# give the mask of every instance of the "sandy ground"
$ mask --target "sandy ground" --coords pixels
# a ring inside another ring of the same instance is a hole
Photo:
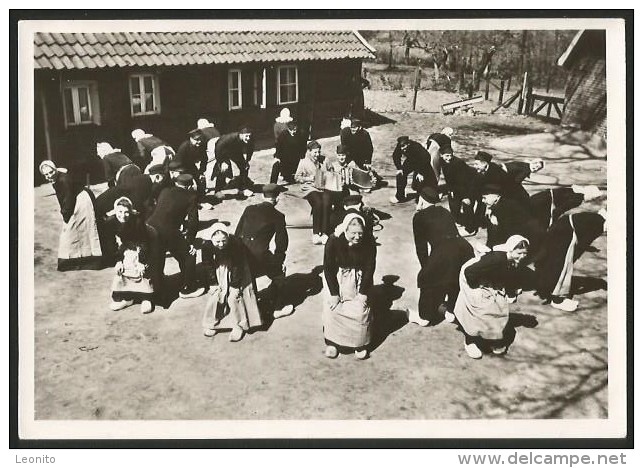
[[[199,326],[206,297],[175,301],[171,307],[143,316],[136,307],[117,312],[108,311],[111,270],[58,273],[56,269],[56,248],[61,221],[52,187],[46,185],[35,188],[35,419],[373,419],[508,418],[607,418],[606,238],[602,235],[594,244],[598,251],[586,253],[576,264],[575,286],[583,290],[578,311],[570,315],[541,304],[529,291],[511,308],[516,337],[506,356],[470,360],[464,352],[462,335],[449,323],[426,329],[407,323],[403,310],[417,302],[415,283],[418,266],[412,242],[411,221],[415,208],[409,203],[392,207],[388,202],[394,188],[383,188],[366,196],[366,203],[391,216],[377,235],[379,243],[375,293],[382,305],[376,313],[377,336],[371,358],[361,362],[346,354],[333,361],[323,357],[321,275],[322,247],[310,245],[310,229],[297,227],[309,223],[308,206],[295,186],[283,196],[278,207],[288,215],[290,243],[287,262],[291,285],[299,302],[293,315],[276,321],[265,331],[255,332],[237,343],[229,343],[225,334],[205,339]],[[479,148],[489,148],[500,161],[540,155],[549,161],[547,167],[527,189],[532,192],[557,184],[586,183],[606,184],[606,162],[583,151],[562,151],[563,145],[550,143],[556,128],[533,119],[484,116],[477,117],[390,113],[384,115],[395,122],[370,128],[376,151],[373,165],[392,184],[394,172],[390,157],[397,136],[405,134],[423,141],[428,134],[448,125],[456,129],[456,152],[467,159]],[[252,198],[244,201],[229,201],[201,214],[204,229],[216,218],[236,223],[244,206],[256,201]],[[267,182],[271,151],[263,151],[254,158],[251,175],[257,182]],[[322,140],[324,154],[333,154],[338,138]],[[168,262],[167,274],[178,271],[174,260]]]

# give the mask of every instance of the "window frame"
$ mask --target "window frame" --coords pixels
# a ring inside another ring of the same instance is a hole
[[[242,73],[241,69],[235,68],[233,69],[229,69],[227,75],[227,83],[228,105],[228,110],[238,110],[243,108],[242,77]],[[238,88],[231,88],[231,79],[234,73],[238,78]],[[235,90],[238,101],[238,105],[233,107],[233,101],[232,97]]]
[[[133,73],[128,76],[130,111],[131,117],[135,117],[161,114],[160,89],[158,75],[153,73]],[[150,77],[152,81],[152,90],[153,110],[142,109],[145,107],[145,99],[141,99],[141,112],[134,112],[134,104],[133,100],[134,96],[132,84],[132,79],[137,78],[139,82],[139,91],[138,95],[142,97],[149,93],[145,88],[144,83],[146,78]]]
[[[277,85],[277,104],[280,105],[291,104],[299,102],[299,87],[298,70],[298,66],[294,64],[287,65],[281,65],[277,67],[277,77],[276,81]],[[294,83],[284,84],[285,85],[290,85],[294,84],[295,90],[295,100],[291,101],[282,101],[281,89],[282,85],[281,80],[281,69],[289,69],[291,68],[295,70],[295,79]]]
[[[63,83],[61,89],[61,93],[63,108],[63,117],[65,124],[65,128],[72,127],[95,124],[100,124],[100,109],[97,90],[97,82],[85,80],[73,80]],[[89,120],[82,121],[80,116],[79,89],[87,89],[87,99],[89,110]],[[73,122],[68,120],[68,108],[65,94],[68,89],[71,92],[72,104],[71,112],[74,118]]]

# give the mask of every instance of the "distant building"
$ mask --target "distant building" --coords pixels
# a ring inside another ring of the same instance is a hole
[[[561,125],[576,128],[600,135],[606,139],[607,128],[606,123],[607,117],[606,62],[605,44],[606,36],[604,30],[581,30],[576,35],[565,52],[558,60],[558,65],[563,67],[569,71],[565,91],[565,103]]]
[[[288,107],[304,129],[338,125],[341,116],[347,113],[360,114],[363,110],[361,79],[362,59],[374,57],[374,50],[357,32],[345,31],[282,32],[272,31],[228,32],[207,32],[36,33],[34,38],[35,88],[35,146],[36,168],[40,160],[51,159],[57,163],[92,175],[93,180],[100,179],[100,167],[95,151],[95,142],[105,140],[129,154],[134,144],[129,133],[137,127],[160,137],[176,148],[201,117],[210,118],[222,132],[236,131],[243,125],[251,126],[258,135],[271,133],[274,119],[283,107]]]

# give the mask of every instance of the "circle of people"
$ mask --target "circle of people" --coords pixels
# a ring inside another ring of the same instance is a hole
[[[171,301],[164,270],[167,252],[177,260],[180,270],[180,299],[209,295],[203,316],[203,332],[208,338],[227,330],[232,342],[266,323],[258,305],[256,280],[264,275],[272,281],[264,294],[273,318],[288,316],[295,310],[286,293],[286,255],[289,241],[284,214],[276,208],[284,185],[298,185],[312,212],[312,245],[324,245],[323,274],[325,297],[322,318],[325,356],[332,358],[350,351],[358,360],[369,357],[373,320],[369,293],[373,285],[377,251],[374,227],[380,224],[375,210],[364,205],[362,194],[388,184],[372,167],[373,146],[369,133],[358,119],[342,119],[336,159],[323,158],[320,144],[302,135],[288,109],[282,109],[274,124],[275,152],[268,185],[254,184],[248,174],[254,147],[251,129],[222,135],[207,119],[200,119],[176,152],[161,139],[138,128],[131,133],[137,149],[131,158],[105,141],[97,144],[97,154],[102,160],[109,188],[97,197],[65,169],[48,160],[40,163],[40,172],[54,187],[64,222],[59,242],[58,271],[114,267],[110,309],[117,311],[138,303],[142,313],[151,313],[157,305],[168,307]],[[579,306],[570,289],[574,262],[604,230],[605,212],[566,212],[602,195],[597,186],[563,186],[528,195],[521,182],[545,166],[542,160],[494,163],[490,154],[479,150],[470,164],[452,154],[452,128],[430,135],[425,145],[401,135],[391,157],[396,168],[394,205],[417,197],[417,210],[413,218],[414,244],[420,267],[416,282],[420,292],[418,306],[407,310],[409,322],[428,327],[444,320],[460,325],[467,355],[477,360],[485,353],[505,354],[510,303],[515,302],[530,278],[535,293],[554,308],[572,312]],[[199,209],[211,209],[215,206],[204,199],[213,191],[216,203],[232,197],[248,197],[262,191],[261,201],[246,207],[234,232],[225,224],[217,221],[198,244]],[[487,245],[469,243],[466,238],[481,229],[487,229]],[[197,274],[197,251],[201,252],[202,275]],[[407,195],[406,186],[411,175],[413,194]],[[446,195],[449,209],[437,205]]]

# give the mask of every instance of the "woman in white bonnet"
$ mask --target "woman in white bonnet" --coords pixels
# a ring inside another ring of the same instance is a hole
[[[38,170],[53,187],[60,206],[60,212],[64,221],[59,240],[58,255],[58,271],[93,269],[100,269],[102,265],[102,253],[96,220],[95,205],[95,199],[93,193],[76,180],[63,168],[57,168],[53,161],[42,161]]]
[[[348,213],[327,242],[324,253],[324,281],[327,294],[327,302],[324,307],[322,316],[323,332],[326,345],[325,356],[332,359],[338,356],[340,349],[345,349],[353,352],[358,360],[367,359],[371,335],[372,315],[368,299],[368,295],[373,285],[373,279],[376,263],[376,247],[374,239],[364,236],[365,219],[357,213]]]
[[[280,134],[288,129],[287,124],[293,121],[290,110],[287,108],[283,108],[280,112],[279,116],[275,118],[275,122],[273,126],[275,145]]]
[[[256,286],[249,266],[247,249],[239,238],[228,232],[228,227],[222,223],[216,223],[211,227],[210,242],[205,243],[202,250],[203,260],[209,279],[210,290],[202,321],[204,336],[212,337],[222,330],[230,330],[229,341],[233,342],[240,341],[248,330],[262,326],[262,319],[259,312],[256,295]]]
[[[509,303],[513,301],[519,288],[520,275],[519,270],[528,254],[529,240],[519,235],[513,235],[503,244],[495,246],[492,252],[487,253],[480,257],[475,257],[466,262],[461,268],[459,278],[460,291],[454,309],[454,313],[465,335],[465,351],[472,359],[481,359],[484,348],[490,348],[495,355],[506,352],[505,331],[509,318]]]

